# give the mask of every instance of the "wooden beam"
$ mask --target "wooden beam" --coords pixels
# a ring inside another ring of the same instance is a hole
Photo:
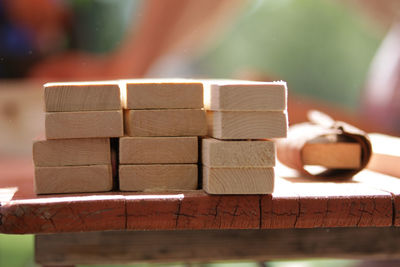
[[[125,131],[128,136],[140,136],[144,137],[149,136],[201,136],[206,135],[207,131],[206,116],[204,110],[198,109],[169,109],[165,110],[125,110]]]
[[[361,162],[361,146],[359,143],[338,142],[334,143],[308,143],[304,145],[301,151],[301,155],[302,161],[304,165],[315,165],[322,166],[328,168],[352,169],[356,169],[360,168]]]
[[[235,167],[211,167],[203,166],[203,190],[210,194],[272,194],[274,187],[274,168],[253,167],[251,168]]]
[[[216,111],[282,111],[286,109],[287,103],[287,90],[285,82],[258,82],[234,80],[205,80],[204,96],[205,109]]]
[[[307,229],[265,230],[239,230],[155,231],[119,231],[39,235],[35,236],[35,259],[38,264],[120,264],[136,262],[204,262],[222,260],[263,260],[285,259],[328,258],[379,259],[400,258],[400,228],[392,227],[374,228],[341,228]]]
[[[141,79],[139,80],[126,80],[126,109],[177,109],[181,108],[190,109],[203,109],[203,84],[198,81],[193,81],[182,79]]]
[[[58,139],[81,138],[117,137],[123,136],[123,118],[122,111],[95,111],[73,112],[46,112],[45,123],[46,139]]]
[[[204,138],[202,141],[202,164],[211,167],[271,167],[275,166],[275,146],[274,142],[265,140],[251,141],[244,140],[238,141],[225,141],[212,138]]]
[[[35,166],[45,167],[60,166],[94,165],[111,164],[110,142],[110,138],[85,138],[83,139],[70,139],[48,140],[38,140],[33,143],[33,159]]]
[[[102,82],[79,82],[57,83],[48,83],[44,85],[45,112],[58,112],[81,111],[92,111],[115,110],[121,110],[121,96],[119,87],[117,81],[106,81]]]
[[[265,139],[286,137],[287,131],[287,116],[285,112],[267,111],[207,111],[208,135],[215,138],[222,139]]]
[[[198,159],[198,137],[121,137],[119,140],[119,164],[157,164],[180,163],[197,163]]]
[[[92,165],[90,166],[75,166],[53,167],[35,167],[35,192],[38,194],[71,193],[98,192],[111,191],[113,182],[111,165]]]
[[[145,191],[178,190],[193,190],[197,189],[198,183],[198,168],[196,164],[148,164],[144,165],[119,165],[119,189],[122,191]]]

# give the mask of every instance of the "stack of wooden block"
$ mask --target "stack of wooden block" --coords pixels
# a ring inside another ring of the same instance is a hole
[[[266,83],[241,81],[208,81],[173,79],[148,80],[140,79],[103,82],[51,83],[45,85],[45,108],[46,112],[45,125],[46,139],[33,142],[33,157],[35,165],[35,185],[37,194],[60,193],[95,192],[115,190],[130,191],[178,190],[193,190],[198,188],[198,158],[202,158],[203,189],[210,194],[265,194],[273,192],[275,156],[275,145],[268,139],[285,137],[287,129],[286,98],[287,91],[285,82]],[[202,156],[199,156],[198,137],[206,137],[202,139]]]
[[[126,87],[125,114],[125,132],[127,137],[120,138],[119,151],[119,187],[121,191],[164,190],[193,190],[198,188],[198,136],[204,136],[207,131],[206,116],[203,107],[203,86],[200,82],[184,80],[128,80],[123,82]]]
[[[45,127],[46,139],[36,140],[33,145],[33,158],[35,166],[35,189],[37,194],[110,191],[113,186],[111,142],[110,138],[123,136],[123,119],[120,89],[117,82],[91,82],[89,83],[50,83],[45,85]]]
[[[286,82],[276,82],[272,83],[222,80],[205,82],[205,107],[207,111],[208,133],[210,137],[202,140],[203,188],[207,193],[214,194],[267,194],[273,192],[274,182],[275,148],[274,143],[268,139],[286,137],[287,131],[287,122],[286,103],[287,93]]]

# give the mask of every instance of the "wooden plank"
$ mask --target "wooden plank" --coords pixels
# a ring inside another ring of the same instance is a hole
[[[38,194],[71,193],[98,192],[111,191],[113,182],[111,165],[92,165],[90,166],[74,166],[52,167],[35,167],[35,192]]]
[[[393,210],[393,222],[395,226],[400,226],[400,179],[397,177],[395,177],[372,171],[368,170],[365,170],[361,173],[359,173],[353,177],[353,180],[364,185],[382,190],[392,195],[392,200],[394,205]]]
[[[398,178],[363,170],[351,180],[307,178],[298,177],[296,173],[279,165],[275,168],[278,174],[275,178],[275,189],[273,195],[208,195],[202,190],[146,193],[122,192],[111,192],[91,194],[60,195],[35,195],[33,188],[33,166],[30,160],[25,162],[8,160],[0,162],[0,232],[9,234],[71,232],[125,229],[131,230],[216,229],[251,229],[351,227],[379,227],[400,225],[400,182]]]
[[[215,138],[222,139],[265,139],[286,137],[287,131],[287,116],[285,112],[263,111],[217,111],[207,111],[208,135]]]
[[[360,167],[361,163],[361,147],[359,143],[338,142],[336,143],[308,143],[304,145],[301,151],[301,155],[302,161],[304,165],[316,165],[325,167],[329,168],[352,169],[356,169]]]
[[[35,166],[43,167],[81,165],[94,165],[111,164],[110,145],[110,138],[86,138],[84,139],[71,139],[49,140],[38,140],[33,142],[33,159]]]
[[[121,191],[149,191],[172,190],[195,190],[198,185],[198,169],[196,164],[150,164],[146,165],[119,165],[119,183]]]
[[[257,82],[234,80],[214,80],[209,81],[205,81],[204,91],[205,98],[204,96],[205,109],[215,111],[282,111],[286,109],[287,103],[287,88],[285,82]]]
[[[119,87],[117,81],[105,81],[103,82],[79,82],[57,83],[48,83],[44,85],[45,112],[49,112],[87,111],[120,110],[121,108],[121,96]]]
[[[273,196],[271,206],[266,202],[263,203],[263,215],[263,223],[268,222],[261,228],[271,228],[270,221],[264,219],[271,215],[277,214],[281,216],[281,221],[292,220],[292,228],[340,227],[366,227],[372,224],[379,226],[392,226],[393,210],[392,195],[368,184],[355,182],[350,180],[344,181],[340,177],[327,180],[326,178],[306,177],[299,177],[292,171],[277,167],[281,178],[276,178],[276,188],[280,188]],[[292,202],[289,210],[283,205],[290,198],[298,203]],[[283,201],[283,203],[275,202],[277,196]],[[278,222],[275,226],[279,226]]]
[[[58,139],[81,138],[119,137],[123,135],[123,116],[122,111],[87,111],[83,112],[54,112],[46,113],[45,121],[46,139]]]
[[[175,228],[171,229],[211,229],[259,229],[261,220],[260,213],[263,208],[260,208],[261,200],[260,196],[256,195],[243,195],[239,196],[231,195],[209,195],[202,191],[196,191],[189,194],[184,194],[183,197],[174,213],[175,215]]]
[[[186,231],[121,231],[44,235],[36,235],[35,240],[35,261],[42,264],[120,264],[136,262],[204,262],[222,260],[260,260],[323,258],[348,258],[381,259],[400,258],[400,228],[386,227],[388,228],[342,228],[308,229],[266,230],[232,230],[220,231],[216,230]]]
[[[203,109],[203,84],[198,81],[193,81],[182,79],[148,79],[139,79],[137,80],[127,80],[126,83],[126,109],[178,109],[182,108],[187,109]]]
[[[207,131],[206,116],[204,110],[198,109],[170,109],[166,110],[126,110],[125,115],[125,131],[128,136],[144,136],[142,137],[151,136],[201,136],[206,135]]]
[[[119,143],[119,164],[157,164],[180,163],[197,163],[198,159],[198,137],[121,137]]]
[[[210,194],[269,194],[273,192],[274,186],[274,169],[270,168],[256,167],[258,168],[227,167],[229,168],[223,167],[218,168],[214,167],[209,167],[203,166],[203,189]]]
[[[211,167],[271,167],[275,166],[275,146],[274,142],[265,140],[253,141],[224,141],[211,138],[202,139],[202,164]]]
[[[14,200],[0,207],[7,211],[2,219],[4,223],[0,228],[7,233],[19,234],[34,233],[58,233],[63,232],[102,231],[112,229],[125,229],[125,209],[124,207],[125,199],[116,195],[104,195],[100,196],[92,195],[59,195],[55,198],[52,194],[48,196],[43,196],[39,199],[31,200]]]
[[[126,196],[126,230],[148,230],[152,228],[152,225],[156,225],[157,228],[161,230],[168,230],[177,229],[178,216],[177,213],[181,204],[182,199],[186,197],[188,191],[173,191],[175,192],[163,193],[148,193],[139,195],[135,194],[135,195]]]
[[[368,169],[379,172],[389,175],[400,177],[400,138],[381,134],[369,134],[372,146],[373,153],[370,160],[369,164],[367,166]]]

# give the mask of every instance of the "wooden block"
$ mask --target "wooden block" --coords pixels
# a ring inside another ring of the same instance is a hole
[[[221,111],[281,111],[286,110],[287,102],[287,88],[285,82],[258,82],[229,80],[225,81],[221,80],[221,81],[215,80],[217,81],[206,81],[204,85],[204,105],[206,110]]]
[[[110,142],[109,138],[87,138],[83,139],[70,139],[48,140],[38,140],[33,143],[33,159],[35,166],[46,167],[57,166],[98,165],[111,164],[110,149]]]
[[[147,164],[184,163],[197,163],[198,159],[198,137],[122,137],[120,139],[119,146],[120,164]]]
[[[88,138],[111,137],[118,137],[123,136],[123,116],[122,111],[87,111],[83,112],[56,112],[46,113],[45,121],[46,139]]]
[[[322,166],[328,168],[353,169],[356,169],[360,167],[361,161],[361,148],[360,144],[356,143],[336,142],[338,143],[308,143],[304,145],[301,151],[301,155],[302,159],[304,165],[315,165]]]
[[[221,168],[203,166],[203,189],[210,194],[269,194],[273,192],[274,186],[274,168],[268,168],[259,167],[255,168]]]
[[[121,108],[121,93],[117,81],[105,81],[103,82],[79,82],[57,83],[48,83],[44,85],[45,108],[46,112],[57,112],[80,111],[120,110]]]
[[[175,79],[164,79],[154,80],[141,79],[137,80],[126,80],[126,109],[176,109],[180,108],[193,109],[203,109],[203,84],[199,82],[187,80]]]
[[[111,191],[113,183],[111,165],[92,165],[90,166],[74,166],[52,167],[35,167],[35,193],[40,194],[67,193],[101,192],[106,191]]]
[[[176,164],[164,165],[158,164],[160,165],[119,165],[119,182],[121,191],[145,191],[157,190],[196,190],[198,183],[198,169],[196,164]]]
[[[151,136],[202,136],[207,134],[207,128],[205,111],[200,109],[169,109],[167,110],[129,110],[125,111],[125,119],[124,117],[126,135],[131,136],[144,136],[142,137]]]
[[[373,153],[367,168],[374,171],[398,177],[400,177],[400,138],[381,134],[369,134],[370,139],[372,145]]]
[[[208,135],[215,138],[222,139],[265,139],[286,137],[287,133],[287,115],[285,112],[271,111],[207,111]]]
[[[271,141],[230,141],[224,141],[211,138],[206,138],[202,140],[202,164],[211,167],[271,167],[275,166],[275,144]]]

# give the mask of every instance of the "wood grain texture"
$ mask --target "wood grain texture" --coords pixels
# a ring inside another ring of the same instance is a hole
[[[35,192],[38,194],[71,193],[98,192],[111,191],[113,182],[111,165],[92,165],[90,166],[74,166],[52,167],[35,167]]]
[[[270,82],[230,81],[216,81],[206,82],[204,90],[205,92],[205,109],[215,111],[281,111],[286,110],[287,104],[287,90],[285,82]]]
[[[369,163],[367,166],[367,168],[374,171],[383,173],[389,175],[400,177],[400,138],[381,134],[369,134],[372,146],[373,152]]]
[[[111,164],[110,146],[110,142],[109,138],[87,138],[83,139],[71,139],[49,140],[38,140],[33,143],[33,159],[35,166],[43,167],[88,165],[98,165]]]
[[[127,229],[134,230],[151,230],[153,225],[157,225],[157,229],[171,230],[194,229],[255,229],[259,228],[260,222],[260,197],[247,195],[243,196],[212,196],[207,194],[201,190],[195,191],[185,191],[170,193],[164,193],[156,195],[152,194],[144,196],[128,196],[126,204],[127,214]]]
[[[355,169],[360,168],[361,162],[361,145],[358,143],[354,143],[338,142],[336,143],[308,143],[304,145],[301,151],[301,155],[302,161],[304,165],[316,165],[325,167],[330,168],[351,169]]]
[[[394,207],[393,208],[393,224],[396,226],[400,226],[400,178],[368,170],[364,170],[363,172],[358,174],[353,177],[353,180],[361,184],[370,186],[370,187],[374,188],[388,192],[392,195]]]
[[[198,169],[196,164],[149,164],[145,165],[119,165],[119,187],[121,191],[149,191],[172,190],[195,190],[198,185]]]
[[[204,110],[198,109],[169,109],[167,110],[126,110],[125,115],[125,131],[128,136],[140,136],[144,137],[149,136],[204,136],[207,132],[206,116]]]
[[[265,140],[261,141],[225,141],[212,138],[204,138],[202,141],[202,164],[211,167],[271,167],[275,166],[275,146],[274,142]]]
[[[197,163],[198,159],[198,137],[121,137],[119,143],[119,164],[157,164],[180,163]]]
[[[248,168],[240,167],[231,167],[227,168],[223,167],[209,167],[203,166],[203,189],[210,194],[271,194],[274,189],[274,169],[270,168],[256,167],[258,168],[246,167]]]
[[[285,112],[263,111],[207,111],[208,135],[215,138],[222,139],[265,139],[286,137],[287,131],[287,116]]]
[[[375,227],[400,226],[400,179],[390,176],[365,170],[356,175],[352,180],[303,178],[278,164],[276,170],[279,175],[275,177],[275,187],[273,195],[210,195],[201,190],[147,193],[121,192],[111,192],[91,194],[82,194],[36,195],[33,188],[33,178],[34,168],[30,161],[9,161],[0,161],[0,232],[10,234],[72,232],[128,229],[133,230],[214,229],[277,229],[300,228],[351,227]]]
[[[352,181],[341,181],[340,178],[327,180],[323,178],[309,178],[297,177],[294,172],[282,171],[281,167],[279,174],[284,178],[276,178],[275,187],[280,189],[275,191],[272,197],[265,196],[262,201],[263,212],[262,213],[262,224],[261,228],[307,228],[330,227],[366,227],[371,224],[383,226],[391,226],[393,222],[391,222],[393,211],[390,210],[392,195],[366,183],[359,183]]]
[[[120,110],[122,106],[121,103],[120,89],[118,85],[117,81],[111,81],[107,82],[81,82],[59,83],[48,83],[44,85],[45,112],[58,112],[81,111],[93,111],[116,110]]]
[[[84,112],[54,112],[46,113],[45,122],[46,139],[58,139],[83,138],[119,137],[123,135],[123,116],[122,111],[88,111]]]
[[[203,84],[199,82],[184,80],[145,80],[131,80],[126,82],[126,109],[178,109],[182,108],[187,109],[203,109]]]
[[[125,229],[125,215],[124,198],[118,196],[108,195],[97,196],[95,195],[61,195],[60,197],[48,196],[44,196],[40,199],[35,201],[17,200],[12,201],[0,207],[7,211],[2,219],[4,224],[0,226],[1,232],[16,234],[37,233],[51,233],[70,232],[93,231],[102,231],[112,229]]]
[[[342,228],[308,229],[264,230],[232,230],[220,231],[216,230],[188,231],[121,231],[44,235],[36,235],[35,240],[35,258],[38,263],[45,264],[120,264],[136,262],[202,262],[222,260],[257,260],[325,258],[342,258],[387,259],[400,257],[400,228],[375,228]],[[113,249],[109,248],[111,243]],[[90,253],[94,251],[98,253]]]

